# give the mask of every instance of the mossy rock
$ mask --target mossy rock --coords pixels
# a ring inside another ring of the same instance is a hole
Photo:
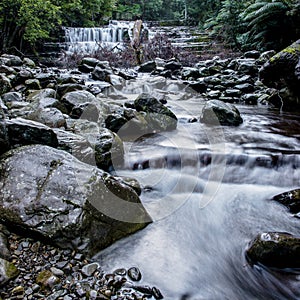
[[[251,241],[249,246],[246,252],[246,257],[248,261],[252,264],[260,264],[264,265],[268,267],[284,269],[291,268],[300,268],[300,238],[287,233],[275,232],[266,232],[257,235],[253,241]]]

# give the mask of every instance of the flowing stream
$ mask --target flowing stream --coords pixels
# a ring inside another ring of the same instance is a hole
[[[300,299],[300,276],[283,274],[259,267],[250,267],[245,258],[245,250],[249,242],[259,233],[266,231],[278,231],[299,234],[300,220],[289,214],[285,208],[270,199],[274,195],[299,187],[300,169],[300,118],[299,114],[274,110],[264,106],[237,105],[245,122],[238,127],[208,126],[191,120],[200,116],[204,101],[198,94],[188,89],[178,81],[170,80],[160,77],[141,76],[137,79],[129,81],[122,87],[110,89],[107,94],[117,102],[133,99],[141,92],[149,92],[168,101],[167,106],[178,116],[178,128],[174,131],[161,133],[126,143],[126,166],[115,173],[136,178],[144,188],[141,198],[154,221],[144,229],[129,237],[119,241],[95,256],[108,272],[118,268],[135,266],[139,267],[143,275],[142,284],[149,284],[158,286],[166,299],[238,299]]]

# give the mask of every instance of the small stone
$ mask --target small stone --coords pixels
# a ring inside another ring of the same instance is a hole
[[[63,276],[64,274],[65,273],[61,270],[55,267],[51,267],[50,270],[55,276]]]
[[[32,288],[33,292],[36,292],[40,290],[40,285],[37,284],[33,284]]]
[[[108,297],[111,297],[112,295],[112,291],[108,289],[106,291],[105,289],[104,295]]]
[[[21,295],[19,294],[23,295],[24,293],[24,287],[22,286],[18,286],[16,287],[12,290],[12,294],[17,295]]]
[[[133,267],[129,269],[128,272],[128,276],[129,276],[131,280],[136,281],[140,281],[142,277],[140,270],[136,267]]]
[[[95,290],[90,290],[89,295],[89,299],[92,299],[93,300],[97,298],[97,291]]]
[[[83,254],[79,253],[77,253],[74,257],[75,260],[79,260],[79,261],[83,260]]]
[[[28,289],[26,289],[25,293],[27,296],[33,294],[33,290],[30,286]]]
[[[41,271],[37,276],[36,281],[37,284],[41,284],[41,286],[45,288],[48,287],[52,287],[58,283],[60,282],[59,278],[55,276],[52,272],[48,270],[43,270],[45,271]]]
[[[126,270],[125,268],[118,268],[120,269],[116,269],[113,273],[121,276],[126,276],[127,271]]]
[[[84,266],[83,267],[81,271],[84,275],[88,277],[93,275],[98,268],[99,268],[99,264],[95,262],[96,263],[92,263]]]
[[[152,287],[152,293],[155,299],[162,299],[164,298],[162,294],[158,288],[154,287]]]

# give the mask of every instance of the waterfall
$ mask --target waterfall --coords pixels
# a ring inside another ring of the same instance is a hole
[[[124,35],[129,33],[130,23],[128,22],[111,21],[108,26],[102,27],[64,27],[65,34],[65,38],[66,50],[71,53],[78,52],[90,53],[99,49],[99,46],[104,47],[108,47],[112,49],[119,44],[122,46],[124,39]]]

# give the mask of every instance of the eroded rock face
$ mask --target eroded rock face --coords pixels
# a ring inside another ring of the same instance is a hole
[[[39,236],[64,248],[78,249],[89,255],[93,254],[117,240],[146,226],[151,220],[149,216],[143,207],[138,196],[133,189],[123,182],[96,168],[81,162],[71,155],[63,151],[46,146],[35,145],[23,147],[7,152],[2,158],[0,165],[0,218],[8,227],[13,226],[13,230],[21,230]]]
[[[233,105],[229,103],[225,103],[219,100],[211,100],[206,102],[205,106],[203,108],[201,118],[200,116],[200,121],[207,124],[216,125],[223,125],[236,126],[240,125],[243,121],[243,120],[237,108]]]
[[[278,89],[278,93],[282,99],[284,109],[300,109],[300,78],[299,74],[300,48],[300,39],[294,43],[280,52],[271,57],[262,67],[259,72],[259,76],[261,80],[266,86]]]
[[[256,238],[251,242],[246,252],[246,256],[249,261],[254,264],[262,264],[268,267],[281,268],[300,268],[300,238],[294,236],[287,233],[273,232],[267,232],[265,233],[258,234]]]

